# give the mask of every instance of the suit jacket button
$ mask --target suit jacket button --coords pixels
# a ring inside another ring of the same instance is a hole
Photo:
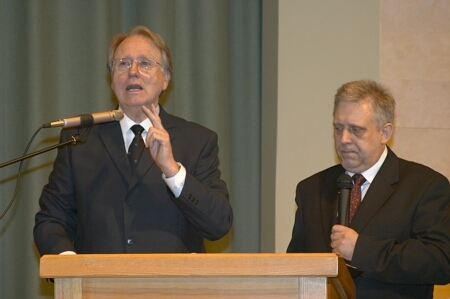
[[[128,239],[127,242],[128,245],[133,245],[133,240],[132,239]]]

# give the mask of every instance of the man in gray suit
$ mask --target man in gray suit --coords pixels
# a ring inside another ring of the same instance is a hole
[[[90,128],[85,144],[59,149],[48,184],[44,187],[39,201],[41,210],[37,213],[34,230],[34,239],[40,254],[83,253],[180,252],[205,252],[203,239],[216,240],[224,236],[230,230],[233,218],[226,185],[220,177],[218,154],[217,134],[204,127],[169,114],[159,104],[159,97],[167,89],[172,73],[171,55],[169,49],[160,36],[141,26],[136,26],[127,32],[116,35],[111,42],[108,64],[112,78],[111,86],[119,101],[119,109],[125,113],[121,121],[94,125]],[[61,142],[78,133],[78,129],[64,129],[61,134]],[[129,161],[127,154],[132,152],[131,148],[138,150],[138,156]]]
[[[341,163],[320,172],[300,182],[296,190],[297,209],[291,242],[288,247],[287,252],[333,252],[339,254],[352,266],[361,271],[360,275],[354,278],[358,299],[371,298],[433,298],[433,284],[446,284],[450,282],[450,190],[448,178],[425,166],[398,158],[386,144],[392,135],[395,109],[395,101],[388,91],[381,85],[372,81],[364,80],[351,82],[339,87],[335,97],[333,118],[335,148]],[[337,224],[338,196],[337,180],[344,172],[353,177],[356,173],[362,175],[362,185],[354,189],[362,196],[354,202],[360,205],[350,213],[350,224],[346,226]]]

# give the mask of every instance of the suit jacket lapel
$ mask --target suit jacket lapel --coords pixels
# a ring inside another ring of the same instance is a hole
[[[390,197],[394,191],[392,185],[399,181],[398,157],[388,148],[388,154],[385,161],[376,175],[354,217],[350,226],[358,232],[362,231],[363,229],[371,219]]]
[[[338,195],[337,180],[338,176],[346,171],[341,165],[337,165],[337,167],[332,168],[332,172],[325,172],[321,175],[323,176],[320,180],[321,184],[320,188],[321,216],[323,235],[325,238],[325,243],[331,252],[331,249],[329,237],[331,233],[331,229],[333,225],[337,223],[337,218],[338,206],[339,202]]]
[[[337,218],[336,217],[338,209],[337,189],[336,187],[336,192],[332,193],[328,193],[328,192],[320,194],[321,200],[320,198],[321,204],[321,213],[322,229],[324,238],[325,246],[327,246],[328,250],[331,251],[330,239],[331,229],[333,225],[337,223]]]
[[[119,123],[111,123],[98,126],[98,133],[99,137],[102,141],[104,143],[106,152],[110,155],[111,159],[127,182],[131,181],[131,169],[127,157],[124,142],[123,140],[121,128]]]

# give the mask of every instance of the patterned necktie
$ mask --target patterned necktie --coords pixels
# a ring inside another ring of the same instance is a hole
[[[131,129],[135,135],[135,136],[130,145],[128,151],[128,156],[131,168],[134,173],[135,170],[138,162],[142,152],[145,147],[145,145],[141,134],[144,130],[143,126],[137,125],[133,125]]]
[[[350,224],[352,220],[352,219],[356,212],[361,202],[361,186],[366,180],[363,175],[359,174],[356,174],[352,177],[354,182],[353,186],[351,190],[350,201],[349,222]]]

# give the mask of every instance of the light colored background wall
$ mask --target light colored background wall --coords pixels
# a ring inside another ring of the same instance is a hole
[[[392,143],[392,147],[399,156],[430,166],[450,178],[450,1],[446,0],[424,1],[414,1],[382,0],[380,12],[380,80],[391,88],[397,103],[396,129]]]

